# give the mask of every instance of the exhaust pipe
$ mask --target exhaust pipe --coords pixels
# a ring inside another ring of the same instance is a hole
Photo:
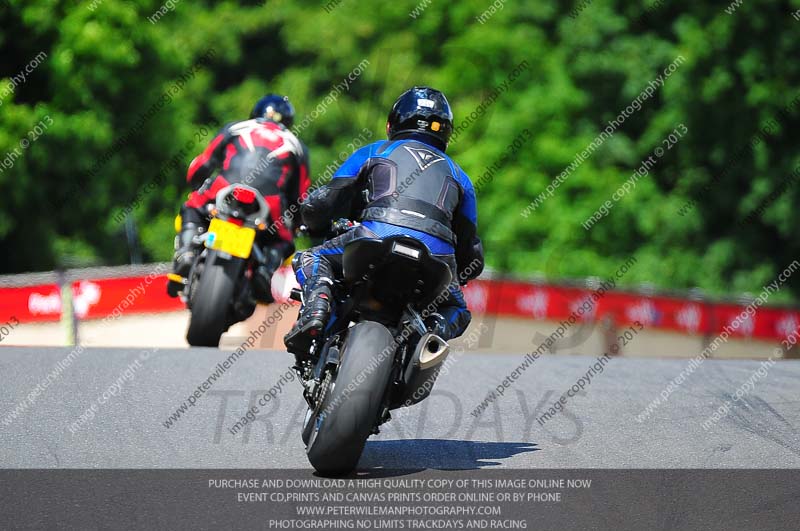
[[[442,365],[446,359],[450,349],[449,345],[445,340],[434,334],[428,333],[423,336],[418,343],[404,374],[405,390],[397,407],[408,406],[418,403],[429,395],[432,389]]]

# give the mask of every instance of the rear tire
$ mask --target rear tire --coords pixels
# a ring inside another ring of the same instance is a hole
[[[319,415],[313,415],[308,421],[311,425],[308,436],[307,456],[313,467],[322,475],[338,476],[349,473],[356,467],[366,442],[378,417],[389,382],[394,361],[393,337],[387,328],[377,322],[365,321],[350,327],[337,373],[322,402]]]
[[[228,329],[228,315],[233,300],[238,266],[235,262],[212,259],[206,262],[204,269],[196,287],[191,305],[191,316],[186,338],[189,344],[193,346],[200,346],[217,347],[222,334]]]

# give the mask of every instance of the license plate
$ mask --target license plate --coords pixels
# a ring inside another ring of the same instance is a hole
[[[227,253],[233,256],[241,258],[249,258],[252,248],[256,231],[252,228],[239,226],[229,222],[214,218],[211,221],[208,231],[208,237],[206,241],[206,246],[212,249]]]

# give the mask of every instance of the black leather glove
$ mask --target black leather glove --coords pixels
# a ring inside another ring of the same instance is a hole
[[[350,230],[355,227],[355,223],[349,219],[343,218],[334,221],[331,226],[331,232],[334,237],[342,234]]]

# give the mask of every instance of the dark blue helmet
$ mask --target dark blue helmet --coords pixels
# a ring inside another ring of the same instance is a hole
[[[287,96],[282,96],[274,94],[269,94],[259,99],[255,105],[251,113],[250,118],[265,118],[282,124],[289,128],[292,126],[294,117],[294,109]]]
[[[443,150],[447,147],[453,128],[453,115],[449,104],[443,93],[433,88],[421,86],[415,86],[402,94],[395,102],[389,114],[387,124],[387,135],[390,140],[416,134],[428,136],[433,140],[436,146]]]

